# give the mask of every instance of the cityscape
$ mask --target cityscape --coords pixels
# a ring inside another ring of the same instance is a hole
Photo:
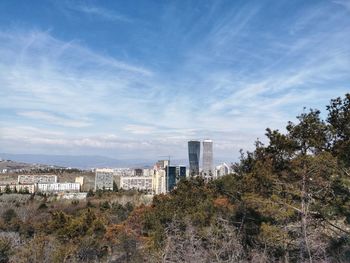
[[[193,177],[203,177],[207,182],[232,173],[232,167],[225,163],[220,164],[215,166],[213,160],[213,141],[207,139],[202,141],[188,141],[188,165],[184,164],[172,164],[170,156],[165,160],[158,160],[153,166],[153,168],[122,168],[102,167],[91,169],[94,173],[94,185],[87,186],[83,176],[76,176],[72,182],[61,182],[56,174],[42,174],[48,170],[48,166],[38,166],[28,169],[11,169],[5,168],[1,169],[2,174],[18,174],[17,181],[0,181],[0,193],[8,193],[17,192],[22,193],[26,192],[32,194],[36,192],[58,195],[61,198],[70,198],[82,199],[86,198],[89,190],[94,191],[102,190],[107,191],[113,191],[118,189],[129,190],[138,190],[152,195],[165,194],[176,188],[176,184],[182,179]],[[34,173],[39,170],[39,174]],[[28,174],[21,174],[24,172]],[[65,170],[66,168],[60,168]]]

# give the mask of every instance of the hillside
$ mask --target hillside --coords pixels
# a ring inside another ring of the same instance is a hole
[[[6,159],[13,160],[20,163],[38,163],[44,165],[50,166],[67,167],[82,169],[101,168],[106,167],[141,167],[148,166],[153,163],[151,160],[138,160],[130,159],[120,160],[108,157],[102,156],[73,155],[61,155],[39,154],[18,154],[0,153],[0,158]]]

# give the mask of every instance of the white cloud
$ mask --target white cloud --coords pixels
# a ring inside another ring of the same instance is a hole
[[[80,119],[92,114],[106,114],[112,115],[119,111],[126,114],[127,99],[131,103],[139,100],[131,98],[137,90],[132,91],[138,82],[148,84],[151,72],[149,70],[97,54],[86,48],[72,42],[67,43],[55,39],[46,32],[34,32],[30,33],[4,33],[0,34],[0,53],[2,57],[0,64],[0,82],[3,95],[0,99],[3,108],[14,108],[18,110],[24,110],[31,109],[37,111],[43,111],[52,112],[75,119]],[[145,99],[150,90],[145,90]]]
[[[134,134],[147,134],[154,133],[156,131],[155,127],[150,126],[136,125],[126,125],[124,129],[125,130]]]
[[[112,21],[127,22],[132,22],[132,19],[124,15],[120,14],[115,11],[109,10],[95,5],[84,3],[76,4],[78,3],[70,2],[64,2],[60,4],[63,5],[61,6],[67,10],[70,10],[86,14],[91,16],[100,17],[106,20]]]
[[[68,118],[60,117],[56,115],[50,113],[39,111],[24,111],[16,113],[20,116],[43,121],[50,124],[65,126],[69,127],[80,128],[84,127],[91,126],[91,123],[87,121],[77,120],[73,120]]]

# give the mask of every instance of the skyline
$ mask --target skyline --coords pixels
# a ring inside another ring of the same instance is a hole
[[[121,159],[133,158],[156,159],[163,155],[172,155],[176,158],[187,158],[187,141],[211,138],[214,142],[214,153],[217,158],[236,161],[241,148],[245,150],[253,149],[256,138],[264,139],[265,127],[283,130],[288,121],[296,121],[295,116],[303,111],[303,107],[320,109],[323,114],[330,99],[349,93],[350,71],[350,1],[330,1],[234,1],[182,1],[158,3],[154,1],[107,2],[53,1],[1,1],[0,9],[0,152],[16,153],[86,155],[100,155]]]

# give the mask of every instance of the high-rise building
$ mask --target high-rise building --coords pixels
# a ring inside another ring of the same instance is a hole
[[[96,169],[95,174],[95,191],[99,189],[102,190],[113,190],[113,181],[114,171],[111,169]]]
[[[200,152],[200,142],[198,141],[190,141],[189,140],[188,145],[189,162],[190,176],[200,175],[199,174],[199,170]]]
[[[165,169],[165,167],[169,165],[169,163],[170,165],[169,160],[157,160],[159,161],[155,164],[154,168],[157,169]]]
[[[213,141],[211,140],[204,140],[203,143],[203,167],[202,165],[203,174],[205,178],[209,178],[213,177],[214,173],[213,160]]]
[[[166,191],[168,192],[173,190],[178,182],[183,178],[186,178],[186,168],[185,166],[177,165],[170,165],[166,167]]]
[[[153,183],[152,187],[154,195],[155,194],[162,194],[166,193],[166,173],[165,169],[158,169],[154,170],[154,173],[152,177],[153,179],[152,183]]]

